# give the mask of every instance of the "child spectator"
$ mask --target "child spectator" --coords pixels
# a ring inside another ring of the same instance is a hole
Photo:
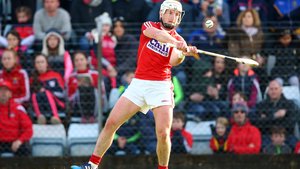
[[[47,124],[45,123],[57,124],[62,123],[58,113],[59,110],[63,111],[65,107],[64,98],[64,82],[62,76],[57,72],[50,70],[46,56],[42,54],[37,54],[34,60],[35,68],[33,71],[31,78],[32,103],[33,105],[34,111],[36,114],[38,124]],[[50,119],[50,122],[47,120]]]
[[[17,61],[18,57],[15,51],[7,49],[3,53],[1,60],[2,66],[3,64],[3,68],[4,69],[0,70],[0,79],[3,79],[9,81],[12,85],[12,98],[18,103],[24,103],[30,99],[30,91],[29,80],[27,72],[23,69],[21,69],[21,68]]]
[[[181,112],[174,112],[172,126],[171,131],[172,153],[187,153],[191,151],[193,144],[193,136],[189,132],[185,130],[184,125],[185,127],[185,118],[183,113]]]
[[[98,96],[97,92],[98,84],[98,72],[94,70],[89,69],[87,57],[85,53],[81,52],[75,52],[73,60],[74,58],[75,71],[72,73],[67,82],[68,97],[71,103],[73,112],[73,117],[81,117],[81,122],[95,122],[95,118],[98,113]],[[102,85],[102,100],[103,106],[102,104],[103,111],[106,111],[107,104],[107,100],[106,95],[104,83]]]
[[[73,66],[70,54],[69,53],[65,48],[64,44],[64,40],[61,35],[54,30],[46,34],[45,38],[43,40],[43,46],[42,53],[46,55],[49,65],[54,71],[58,72],[63,76],[65,81],[67,80],[73,70]]]
[[[30,155],[30,151],[29,142],[33,134],[32,123],[28,116],[26,111],[24,107],[14,101],[12,98],[13,85],[8,81],[1,79],[0,82],[0,154],[10,152],[17,156],[26,156]]]
[[[213,151],[216,154],[220,154],[229,152],[228,151],[228,140],[227,142],[229,131],[229,121],[224,117],[218,117],[216,120],[216,125],[213,129],[213,136],[210,141],[210,147]]]
[[[284,128],[280,126],[275,126],[271,128],[271,137],[272,143],[268,145],[264,148],[263,152],[267,154],[277,155],[282,154],[287,154],[291,153],[291,148],[287,145],[285,143],[285,134],[286,132]]]

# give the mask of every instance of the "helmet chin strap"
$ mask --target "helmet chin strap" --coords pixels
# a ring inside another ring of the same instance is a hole
[[[160,21],[162,24],[164,28],[172,30],[173,29],[176,27],[175,25],[166,23],[163,22],[161,18]]]

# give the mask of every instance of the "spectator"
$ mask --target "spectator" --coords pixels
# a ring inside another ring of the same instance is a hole
[[[204,61],[197,61],[193,64],[192,69],[192,78],[190,84],[187,85],[189,90],[187,93],[189,97],[190,101],[188,105],[188,113],[193,119],[193,115],[197,120],[198,118],[202,119],[214,119],[223,113],[224,110],[226,110],[226,105],[221,99],[220,101],[219,92],[212,76],[212,66],[210,62],[202,60]]]
[[[36,114],[38,124],[45,124],[49,123],[54,124],[58,124],[62,122],[59,116],[59,111],[63,111],[65,107],[64,98],[64,82],[62,76],[57,72],[51,70],[48,65],[47,56],[41,54],[37,54],[34,60],[35,66],[31,78],[32,103],[34,110]],[[50,119],[50,121],[47,120]]]
[[[135,115],[134,117],[130,119],[126,122],[117,130],[115,135],[114,138],[113,143],[108,152],[109,153],[115,155],[137,155],[141,153],[141,152],[138,146],[138,143],[142,135],[141,134],[140,129],[141,123],[140,125],[139,115]]]
[[[229,81],[227,87],[228,85],[228,93],[229,99],[231,102],[234,93],[238,91],[244,93],[248,99],[247,104],[250,108],[253,108],[260,99],[261,96],[260,85],[258,81],[255,73],[251,68],[250,66],[245,64],[239,63],[237,68],[234,71],[234,75]]]
[[[275,125],[284,127],[287,132],[287,142],[290,147],[295,147],[296,142],[297,140],[293,134],[295,123],[296,125],[296,119],[298,113],[295,105],[292,100],[286,99],[282,92],[282,87],[280,83],[276,80],[272,80],[269,84],[267,92],[267,98],[257,104],[257,119],[254,121],[256,126],[258,126],[264,135],[268,134],[270,127]],[[268,144],[268,139],[264,136],[264,145]]]
[[[227,83],[229,80],[229,74],[226,63],[224,58],[216,57],[213,60],[213,71],[212,69],[213,74],[213,78],[217,88],[219,92],[219,96],[221,100],[226,100],[227,98]]]
[[[202,28],[199,29],[191,33],[191,34],[188,41],[190,44],[194,45],[199,48],[202,48],[208,50],[214,50],[216,51],[224,48],[223,47],[222,41],[224,38],[225,33],[219,29],[219,24],[217,18],[214,16],[209,16],[204,19],[207,20],[209,19],[213,21],[214,23],[214,24],[213,28],[208,28],[204,25],[204,21],[202,25],[201,23]]]
[[[118,17],[123,16],[124,18],[127,22],[136,23],[141,23],[147,20],[146,19],[146,18],[151,9],[150,8],[146,2],[145,0],[132,0],[128,1],[120,0],[114,0],[113,2],[112,0],[113,13],[112,17]]]
[[[228,27],[230,24],[230,22],[229,7],[225,0],[201,0],[201,12],[204,17],[205,17],[208,15],[213,15],[217,17],[217,18],[220,22],[223,28],[224,27]]]
[[[127,32],[125,26],[125,21],[123,17],[117,17],[113,19],[113,34],[117,39],[117,44],[115,48],[116,57],[117,63],[117,67],[116,67],[120,75],[121,75],[127,71],[130,70],[130,71],[135,70],[136,66],[136,57],[138,42],[135,37]]]
[[[55,31],[50,31],[50,32],[46,34],[45,38],[43,40],[43,44],[42,53],[47,56],[47,58],[49,65],[54,71],[58,72],[63,76],[65,81],[67,80],[73,70],[73,66],[71,57],[69,53],[65,48],[64,44],[64,40],[60,34]]]
[[[34,37],[32,23],[30,22],[32,17],[32,12],[30,8],[25,6],[22,6],[16,9],[16,11],[17,23],[12,25],[6,25],[5,30],[9,30],[10,32],[13,30],[14,30],[19,34],[20,40],[19,45],[23,47],[31,47],[34,41]],[[1,38],[0,42],[2,46],[7,47],[9,46],[8,41],[8,39],[1,36],[0,37]]]
[[[41,9],[36,12],[34,16],[34,23],[33,21],[34,32],[36,40],[40,41],[44,39],[46,35],[49,30],[54,29],[58,30],[64,39],[65,40],[69,40],[71,36],[71,31],[72,31],[70,19],[70,16],[68,12],[61,8],[59,8],[60,4],[60,0],[43,0],[44,8]]]
[[[228,147],[229,151],[234,153],[235,154],[257,154],[260,152],[261,146],[261,134],[258,128],[257,128],[250,123],[247,118],[247,114],[249,110],[247,105],[242,103],[238,103],[234,105],[233,104],[232,113],[233,121],[231,130],[228,137]]]
[[[273,5],[275,9],[276,13],[278,17],[277,19],[282,22],[283,21],[288,22],[288,24],[286,25],[293,26],[297,25],[297,22],[300,15],[300,1],[298,0],[291,1],[279,0],[274,0],[274,5]]]
[[[7,49],[3,53],[1,60],[2,66],[3,64],[3,68],[4,69],[0,70],[0,79],[3,79],[10,82],[12,85],[12,98],[18,103],[22,104],[29,100],[30,98],[30,89],[29,80],[27,72],[23,69],[21,69],[21,68],[17,61],[18,57],[15,51]]]
[[[37,11],[36,10],[36,1],[38,0],[25,0],[27,1],[21,0],[15,0],[11,1],[12,5],[12,11],[14,11],[14,10],[19,8],[22,7],[26,6],[28,8],[33,12]],[[16,15],[12,15],[12,23],[14,24],[19,23],[18,18],[18,16]],[[32,25],[32,18],[30,18],[30,22]]]
[[[264,61],[261,55],[260,55],[262,48],[264,40],[264,36],[263,32],[261,28],[261,21],[260,21],[258,13],[253,9],[249,9],[244,11],[240,13],[236,21],[236,27],[233,28],[228,31],[228,48],[230,55],[237,57],[245,56],[250,56],[261,64],[264,62]]]
[[[185,117],[183,113],[181,112],[174,112],[173,116],[173,120],[171,129],[171,133],[172,153],[187,153],[191,151],[193,144],[193,137],[191,133],[190,133],[184,129],[185,123]]]
[[[262,20],[264,22],[266,22],[269,16],[268,16],[270,13],[269,9],[269,5],[273,5],[272,4],[268,4],[266,0],[229,0],[226,2],[228,2],[230,9],[230,13],[231,21],[235,21],[238,16],[238,14],[247,10],[255,10],[258,14],[259,12],[260,20]]]
[[[68,93],[68,97],[71,103],[72,108],[73,112],[73,117],[81,117],[81,122],[85,123],[88,122],[95,122],[96,120],[95,118],[99,111],[98,106],[98,96],[97,92],[98,84],[98,72],[90,69],[89,70],[87,56],[82,52],[75,52],[73,60],[74,58],[75,71],[72,73],[67,82],[68,90],[67,88]],[[106,96],[104,82],[102,85],[102,101],[103,105],[101,106],[104,113],[107,106],[107,100]]]
[[[291,148],[287,145],[285,143],[285,129],[282,127],[273,126],[271,130],[271,137],[272,143],[268,145],[264,148],[263,152],[267,154],[277,155],[282,154],[287,154],[291,153]]]
[[[229,121],[224,117],[218,117],[216,120],[216,126],[212,128],[213,132],[212,130],[213,135],[211,139],[210,140],[210,147],[215,154],[219,154],[228,153],[228,135],[230,130],[229,127]]]
[[[295,147],[294,152],[295,154],[299,154],[300,152],[300,141],[298,141]]]
[[[74,29],[75,32],[79,39],[79,44],[80,50],[89,50],[91,46],[90,45],[90,41],[93,41],[94,38],[91,33],[92,29],[95,28],[95,18],[105,12],[107,12],[111,17],[112,15],[112,8],[111,1],[107,0],[108,1],[94,0],[72,0],[71,5],[71,18]]]
[[[282,86],[288,84],[286,83],[287,81],[289,85],[299,86],[299,80],[298,76],[300,72],[296,72],[299,71],[296,69],[300,70],[300,66],[299,62],[300,60],[298,57],[300,53],[300,51],[298,47],[298,44],[294,41],[296,41],[293,37],[290,29],[281,29],[279,33],[279,37],[276,44],[274,45],[273,49],[275,53],[276,59],[275,65],[272,70],[271,73],[272,78],[278,80],[281,84]]]
[[[19,104],[15,102],[12,98],[13,85],[8,81],[1,79],[0,82],[0,154],[10,152],[17,156],[26,156],[30,155],[29,142],[33,134],[32,123],[30,119],[27,115],[25,108]]]

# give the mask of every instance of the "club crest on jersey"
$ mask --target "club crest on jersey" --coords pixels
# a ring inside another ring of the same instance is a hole
[[[152,39],[147,43],[147,47],[151,50],[165,57],[168,57],[169,51],[170,48],[168,47],[166,43],[161,43],[158,41],[154,39]]]

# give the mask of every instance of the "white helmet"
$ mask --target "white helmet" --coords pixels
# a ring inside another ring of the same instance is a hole
[[[179,25],[185,13],[185,11],[183,11],[182,6],[180,2],[176,0],[166,0],[161,4],[160,9],[160,20],[162,16],[166,11],[168,9],[175,10],[180,12],[180,15],[177,22],[173,27],[175,27]],[[163,23],[163,22],[161,19],[162,24],[168,28],[168,26],[173,26],[169,24],[165,25],[167,23]]]

